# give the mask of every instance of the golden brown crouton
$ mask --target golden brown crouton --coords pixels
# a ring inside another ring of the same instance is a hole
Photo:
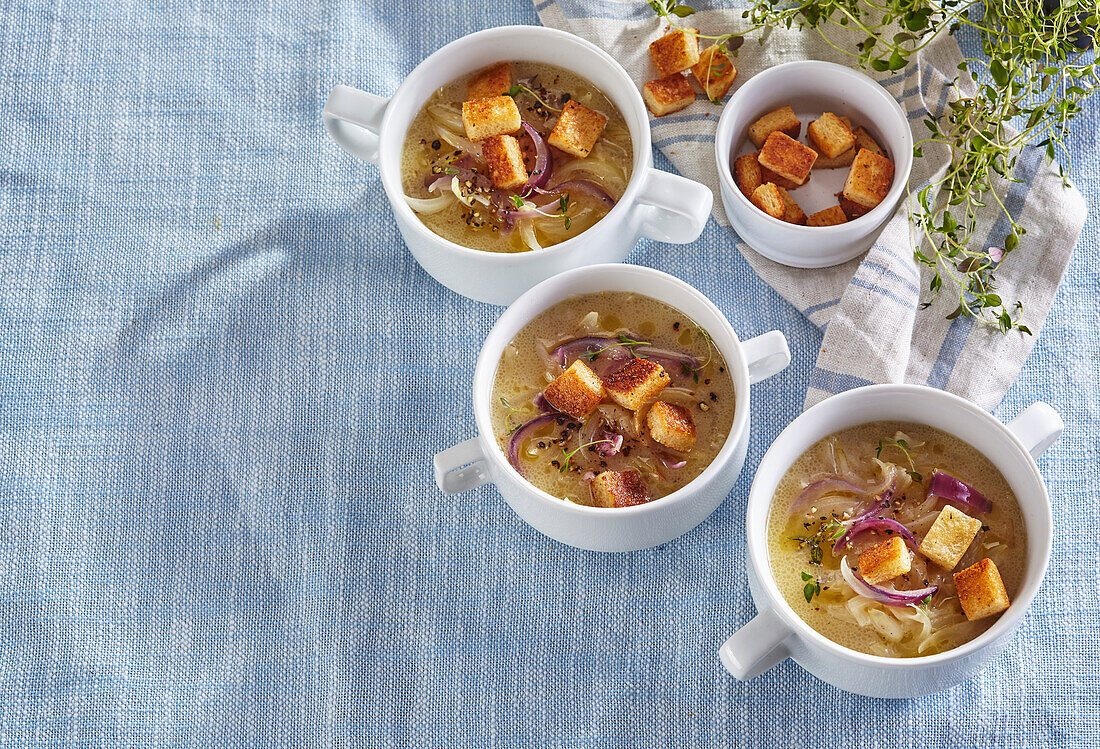
[[[765,115],[749,126],[748,134],[750,138],[757,148],[762,147],[770,134],[778,130],[793,138],[797,138],[801,131],[801,124],[790,106],[784,106]]]
[[[699,60],[691,69],[694,76],[699,83],[708,99],[715,101],[720,101],[732,85],[737,75],[737,70],[729,56],[716,44],[705,49],[699,56]]]
[[[605,116],[571,99],[564,105],[557,121],[547,140],[548,144],[578,158],[586,158],[600,135],[607,121]]]
[[[682,110],[691,104],[696,99],[696,94],[685,75],[679,73],[675,73],[669,76],[648,82],[643,86],[643,97],[650,111],[658,117]]]
[[[521,127],[521,120],[518,108],[514,99],[506,95],[487,98],[464,102],[462,108],[462,118],[466,134],[469,139],[476,142],[493,136],[513,133]]]
[[[857,154],[843,188],[843,197],[867,208],[874,208],[887,196],[893,180],[894,166],[891,160],[862,148]]]
[[[858,561],[860,576],[868,583],[874,585],[891,579],[909,572],[911,568],[912,556],[903,538],[899,536],[894,536],[889,539],[868,549],[861,554]]]
[[[760,152],[758,159],[762,167],[768,169],[800,186],[804,184],[817,157],[816,152],[782,132],[776,131],[769,135]]]
[[[848,220],[853,220],[862,216],[869,212],[871,209],[849,200],[843,196],[843,192],[837,194],[839,206],[844,214],[847,216]]]
[[[647,503],[652,499],[638,471],[628,471],[622,472],[606,471],[597,475],[590,484],[594,506],[609,508],[613,507],[618,508],[627,507]]]
[[[750,198],[751,202],[761,210],[773,217],[778,219],[782,219],[786,211],[786,207],[780,192],[780,188],[773,183],[769,182],[762,185],[755,190]]]
[[[543,395],[549,403],[559,410],[575,418],[582,418],[588,415],[603,398],[605,393],[604,385],[596,374],[586,365],[578,359],[545,389]]]
[[[971,517],[951,506],[945,506],[941,511],[921,542],[919,549],[926,557],[947,570],[953,570],[971,544],[982,524],[982,521]]]
[[[879,155],[885,156],[883,149],[863,127],[859,126],[852,131],[855,139],[855,150],[865,149]]]
[[[649,45],[650,55],[657,69],[662,77],[682,72],[696,64],[700,58],[697,37],[697,30],[693,28],[684,28],[672,31]]]
[[[850,166],[854,160],[856,152],[856,148],[851,148],[834,158],[829,158],[820,153],[821,152],[811,142],[808,146],[819,154],[813,165],[813,169],[831,169]]]
[[[646,415],[646,422],[651,438],[661,444],[678,451],[687,452],[694,446],[696,438],[696,429],[690,412],[684,407],[667,403],[663,401],[656,401]]]
[[[524,162],[524,157],[517,139],[509,135],[487,137],[482,143],[482,155],[487,164],[491,181],[494,187],[509,190],[517,188],[526,183],[528,176]]]
[[[626,365],[613,373],[606,378],[605,385],[607,392],[616,403],[631,410],[636,410],[653,398],[670,383],[670,377],[658,363],[647,359],[635,358]]]
[[[801,186],[793,181],[777,174],[761,165],[760,167],[762,184],[770,182],[778,186],[788,190],[792,190]],[[757,161],[759,164],[759,152],[756,152]]]
[[[841,119],[831,112],[825,112],[820,117],[809,124],[807,130],[809,138],[819,151],[828,158],[835,158],[853,147],[855,143],[855,138],[850,129]]]
[[[960,603],[968,620],[973,621],[1003,612],[1009,607],[1010,601],[996,565],[989,558],[983,558],[973,565],[953,575]]]
[[[513,83],[511,62],[503,61],[490,66],[481,71],[468,81],[466,100],[469,101],[500,96],[508,92]]]
[[[735,160],[733,174],[736,183],[745,196],[751,198],[754,191],[763,184],[761,169],[755,153],[743,155]]]
[[[795,224],[804,225],[807,221],[807,216],[801,208],[786,189],[777,186],[781,196],[784,206],[784,214],[781,219],[786,222]]]
[[[810,214],[807,218],[807,225],[817,227],[837,225],[845,223],[849,220],[839,205]]]

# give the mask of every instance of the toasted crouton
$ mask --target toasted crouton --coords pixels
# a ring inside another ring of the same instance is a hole
[[[879,155],[885,156],[883,149],[863,127],[859,126],[852,131],[855,139],[855,150],[865,149]]]
[[[635,358],[625,366],[614,372],[605,379],[605,387],[607,392],[616,403],[631,410],[636,410],[653,398],[670,383],[670,377],[658,363],[649,359]]]
[[[856,152],[856,147],[851,148],[834,158],[825,157],[812,143],[808,146],[819,154],[813,165],[813,169],[832,169],[850,166],[854,160]]]
[[[839,206],[844,214],[849,220],[853,220],[867,214],[871,209],[854,202],[844,197],[842,192],[837,194]]]
[[[716,44],[705,49],[699,56],[699,60],[691,69],[694,76],[699,83],[708,99],[715,101],[720,101],[732,85],[737,75],[737,70],[729,56]]]
[[[770,182],[778,186],[788,190],[792,190],[801,186],[793,181],[781,176],[761,165],[760,167],[762,184]],[[759,164],[759,151],[755,155]]]
[[[649,45],[650,55],[657,69],[662,77],[682,72],[699,62],[700,57],[697,38],[697,30],[693,28],[684,28],[672,31]]]
[[[779,187],[770,182],[762,185],[755,190],[750,198],[751,202],[761,210],[773,217],[782,220],[786,211],[786,207]]]
[[[1009,607],[1010,601],[1001,576],[994,562],[987,558],[983,558],[973,565],[953,575],[960,603],[968,620],[973,621],[1001,613]]]
[[[588,415],[603,398],[605,393],[604,385],[598,376],[586,365],[578,359],[545,389],[543,395],[549,403],[559,410],[575,418],[582,418]]]
[[[846,223],[848,219],[841,207],[838,205],[810,214],[807,218],[806,225],[818,227],[837,225]]]
[[[487,164],[492,185],[497,188],[509,190],[517,188],[526,183],[528,176],[526,169],[522,150],[517,139],[509,135],[487,137],[482,143],[482,155]]]
[[[858,561],[860,576],[868,583],[874,585],[894,578],[900,575],[908,573],[911,569],[912,555],[901,536],[894,536],[889,539],[866,550],[859,557]]]
[[[861,149],[857,154],[843,188],[843,196],[848,199],[867,208],[874,208],[885,198],[890,189],[893,180],[894,168],[893,162],[883,156],[874,153],[866,149]]]
[[[951,506],[945,506],[940,513],[920,543],[919,550],[929,559],[949,571],[955,568],[981,528],[982,521],[971,517]]]
[[[760,152],[758,159],[762,167],[768,169],[800,186],[805,184],[818,153],[780,131],[775,131],[769,135]]]
[[[795,224],[804,225],[807,221],[807,216],[801,208],[786,189],[777,186],[781,196],[784,206],[784,213],[781,219],[786,222]]]
[[[497,96],[464,102],[462,108],[462,118],[466,135],[471,140],[477,142],[493,136],[515,133],[521,126],[521,120],[518,108],[514,99],[507,96]]]
[[[684,407],[667,403],[663,401],[656,401],[646,415],[646,422],[651,438],[661,444],[678,451],[685,452],[690,451],[696,440],[696,429],[690,412]]]
[[[852,148],[855,143],[855,138],[850,129],[841,119],[831,112],[825,112],[820,117],[809,124],[807,129],[808,137],[822,154],[829,158],[834,158]]]
[[[790,106],[784,106],[765,115],[750,125],[748,132],[750,138],[757,148],[761,148],[770,134],[778,130],[793,138],[797,138],[801,131],[801,124]]]
[[[648,107],[653,114],[659,117],[682,110],[691,104],[696,99],[696,94],[685,75],[679,73],[675,73],[669,76],[648,82],[643,86],[643,97]]]
[[[508,92],[513,84],[512,66],[510,62],[504,61],[490,66],[482,70],[468,82],[466,100],[470,101],[480,99],[501,96]]]
[[[592,480],[591,489],[594,506],[609,508],[613,507],[617,508],[628,507],[646,503],[653,500],[638,471],[606,471],[599,474]]]
[[[735,160],[733,173],[736,184],[745,195],[751,199],[753,192],[763,184],[761,169],[755,153],[741,156]]]
[[[608,119],[604,115],[570,99],[564,106],[554,127],[547,140],[548,144],[560,150],[579,158],[587,157],[600,135]]]

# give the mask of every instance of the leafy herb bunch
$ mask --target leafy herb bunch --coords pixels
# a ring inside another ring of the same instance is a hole
[[[1022,304],[1000,298],[995,273],[1008,254],[1017,249],[1026,231],[1006,204],[1004,184],[997,177],[1013,182],[1018,157],[1026,144],[1043,148],[1048,161],[1057,162],[1064,185],[1071,154],[1065,143],[1069,124],[1100,83],[1094,48],[1100,24],[1100,0],[823,0],[758,0],[742,14],[752,25],[740,34],[775,28],[811,28],[840,53],[853,57],[861,66],[880,72],[901,70],[939,35],[972,27],[981,43],[984,58],[965,58],[958,72],[974,81],[973,94],[955,82],[956,98],[941,117],[924,119],[929,136],[914,145],[917,158],[928,144],[939,143],[950,149],[951,159],[945,174],[919,189],[912,217],[919,236],[914,253],[916,260],[934,270],[924,308],[948,288],[960,301],[948,319],[964,315],[1005,332],[1014,329],[1031,334],[1021,322]],[[987,245],[977,233],[978,215],[991,204],[1004,219],[1009,230]],[[656,13],[672,25],[696,11],[678,0],[647,0]],[[838,33],[864,35],[854,50],[835,40]],[[737,41],[738,33],[723,38]]]

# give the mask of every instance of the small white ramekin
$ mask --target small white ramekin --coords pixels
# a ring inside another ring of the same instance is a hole
[[[875,385],[854,389],[828,398],[801,414],[776,438],[758,467],[746,507],[747,561],[750,590],[759,613],[727,640],[718,653],[725,668],[740,680],[750,679],[789,657],[817,677],[845,691],[876,697],[913,697],[943,690],[965,681],[1004,649],[1024,616],[1044,577],[1052,549],[1051,504],[1035,461],[1060,435],[1064,426],[1060,417],[1049,405],[1037,401],[1006,425],[965,399],[934,388],[915,385]],[[767,524],[775,489],[790,466],[816,442],[844,428],[881,420],[923,423],[957,436],[986,456],[1005,478],[1019,501],[1027,531],[1027,561],[1022,585],[1007,610],[980,636],[956,648],[929,656],[902,658],[876,656],[848,649],[813,630],[788,604],[774,580],[768,555]]]
[[[507,503],[526,522],[548,536],[576,547],[601,551],[627,551],[658,546],[687,532],[707,518],[730,492],[744,464],[750,429],[750,385],[783,370],[791,360],[785,337],[776,330],[741,343],[724,314],[698,290],[671,275],[648,268],[622,264],[606,264],[574,269],[551,278],[525,293],[507,309],[489,333],[479,355],[473,382],[473,405],[478,435],[439,453],[434,458],[435,480],[442,491],[451,494],[493,482]],[[503,348],[538,314],[571,296],[604,291],[631,292],[655,298],[675,308],[707,330],[726,363],[735,388],[735,413],[730,433],[716,458],[697,478],[671,494],[642,505],[625,508],[586,507],[553,496],[533,486],[512,467],[498,444],[491,423],[492,389]]]
[[[699,237],[714,203],[709,187],[653,167],[649,118],[638,88],[620,64],[604,51],[577,36],[554,29],[531,26],[508,26],[479,31],[448,44],[417,65],[390,99],[345,86],[334,87],[326,102],[322,118],[331,137],[350,154],[377,165],[400,232],[412,254],[426,271],[444,285],[465,297],[505,306],[540,281],[572,267],[623,260],[641,237],[674,243],[688,243]],[[577,236],[542,250],[517,253],[497,253],[470,249],[439,236],[426,227],[403,198],[400,164],[405,135],[413,119],[436,89],[461,76],[502,60],[543,62],[571,70],[595,84],[620,110],[630,131],[634,153],[633,172],[623,195],[604,218]]]
[[[716,132],[715,153],[722,201],[731,224],[744,241],[763,256],[785,265],[804,268],[820,268],[846,262],[869,249],[905,194],[913,160],[913,138],[906,115],[892,95],[872,79],[851,68],[823,61],[800,61],[778,65],[752,77],[736,91],[725,106]],[[884,201],[865,215],[840,225],[823,227],[800,226],[771,217],[752,204],[735,184],[731,165],[748,136],[748,127],[762,115],[785,105],[846,114],[867,129],[884,148],[895,165],[894,182]]]

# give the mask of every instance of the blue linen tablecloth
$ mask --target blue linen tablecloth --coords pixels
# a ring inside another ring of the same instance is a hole
[[[744,581],[743,503],[754,468],[770,441],[799,412],[821,334],[755,276],[715,224],[687,248],[643,243],[628,260],[678,274],[713,298],[745,337],[779,327],[789,338],[795,363],[754,391],[754,432],[745,473],[721,509],[698,529],[659,549],[621,555],[581,552],[547,540],[516,519],[490,487],[460,497],[441,497],[430,476],[430,455],[472,434],[469,389],[477,348],[500,310],[457,297],[421,272],[402,245],[374,170],[350,158],[324,137],[318,112],[330,87],[341,82],[389,95],[414,65],[443,43],[489,25],[537,22],[527,0],[492,3],[87,3],[6,3],[0,16],[0,502],[0,744],[6,746],[475,746],[1096,747],[1100,701],[1100,551],[1099,221],[1090,219],[1037,347],[997,414],[1009,418],[1038,398],[1052,403],[1067,420],[1066,434],[1040,462],[1055,505],[1055,548],[1048,577],[1013,644],[986,671],[947,693],[910,701],[873,700],[838,692],[788,662],[744,685],[721,671],[715,647],[754,612]],[[1094,101],[1074,131],[1075,180],[1091,202],[1100,190],[1100,109]]]

